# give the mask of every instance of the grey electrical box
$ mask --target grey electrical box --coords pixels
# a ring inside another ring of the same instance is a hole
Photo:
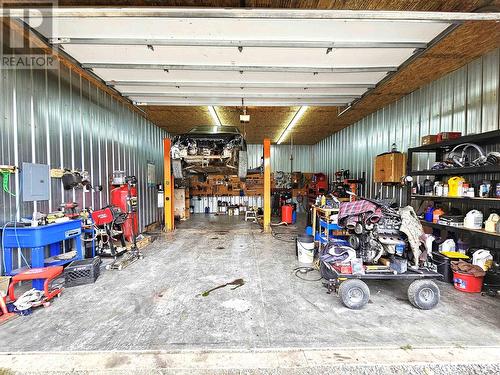
[[[45,164],[23,163],[22,162],[21,179],[22,198],[23,202],[49,200],[50,176],[49,165]]]

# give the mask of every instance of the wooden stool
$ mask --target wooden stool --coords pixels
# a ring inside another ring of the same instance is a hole
[[[49,283],[63,273],[63,266],[49,266],[51,267],[34,268],[27,270],[16,275],[12,277],[10,286],[9,287],[9,297],[11,301],[15,301],[16,299],[14,291],[14,288],[16,284],[22,281],[28,281],[40,279],[45,279],[44,284],[44,293],[47,300],[49,300],[61,293],[62,289],[56,289],[52,291],[49,291]]]

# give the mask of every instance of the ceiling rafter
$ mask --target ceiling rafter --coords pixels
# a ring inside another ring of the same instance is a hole
[[[326,67],[304,66],[264,66],[252,65],[246,66],[224,65],[202,65],[188,64],[184,65],[178,64],[168,64],[116,63],[101,62],[97,63],[82,63],[82,68],[91,69],[97,68],[102,69],[138,69],[161,70],[167,71],[176,70],[219,71],[257,72],[286,72],[309,73],[342,73],[365,72],[392,72],[397,70],[397,66],[368,66],[346,67]]]
[[[89,38],[59,37],[49,39],[50,43],[55,45],[76,44],[105,45],[135,45],[158,46],[199,46],[222,47],[256,47],[279,48],[332,48],[336,49],[393,48],[408,48],[419,49],[426,48],[427,44],[422,42],[360,41],[337,41],[289,40],[226,40],[212,39],[208,40],[198,39],[148,39],[126,38]]]
[[[231,88],[284,88],[365,88],[367,89],[375,87],[375,84],[369,83],[326,83],[306,82],[302,83],[286,82],[240,82],[200,81],[171,82],[169,81],[126,81],[122,80],[118,81],[106,81],[107,86],[148,86],[155,87],[159,86],[164,87],[192,88],[203,87],[215,87],[213,86]]]

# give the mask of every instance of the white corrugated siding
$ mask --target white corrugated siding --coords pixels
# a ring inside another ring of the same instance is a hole
[[[314,171],[314,145],[293,145],[293,148],[288,145],[271,145],[271,167],[272,171],[280,171],[291,172],[291,162],[290,157],[293,156],[293,171],[300,171],[306,173]],[[263,145],[259,144],[249,144],[248,147],[249,168],[254,168],[260,166],[263,153]]]
[[[373,166],[375,155],[390,150],[392,143],[396,143],[400,151],[419,145],[421,137],[428,134],[435,134],[441,131],[460,131],[464,134],[480,133],[499,129],[499,48],[490,53],[404,97],[316,144],[314,148],[314,171],[326,173],[331,180],[335,171],[341,169],[349,169],[352,176],[361,176],[362,171],[367,173],[367,195],[373,197],[381,192],[383,197],[396,198],[401,204],[405,198],[401,188],[386,187],[373,183]],[[422,154],[418,160],[419,169],[429,165],[434,161]]]
[[[129,174],[137,176],[139,197],[139,225],[141,229],[160,218],[160,212],[157,208],[157,193],[155,188],[147,186],[147,162],[153,162],[156,167],[156,181],[161,184],[163,177],[163,156],[162,139],[169,135],[137,113],[132,111],[124,104],[61,65],[59,69],[10,70],[6,69],[0,70],[0,143],[0,164],[12,165],[30,162],[49,164],[51,168],[66,168],[89,171],[92,186],[103,185],[103,191],[84,193],[82,189],[63,191],[61,179],[51,179],[51,200],[37,202],[36,210],[44,213],[56,210],[62,202],[77,201],[80,208],[91,206],[98,209],[109,203],[109,181],[112,170],[124,170]],[[16,219],[16,198],[0,192],[0,225]],[[35,207],[33,203],[20,200],[18,216],[30,218]],[[15,193],[15,179],[12,174],[10,189]]]

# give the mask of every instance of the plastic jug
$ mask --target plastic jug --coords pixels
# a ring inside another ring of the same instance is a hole
[[[428,222],[432,222],[433,220],[433,216],[434,208],[433,206],[429,206],[425,212],[424,215],[424,220]]]
[[[483,270],[487,271],[491,266],[493,261],[493,258],[489,250],[481,249],[476,251],[473,254],[472,263],[475,265],[479,266],[484,269]]]
[[[454,177],[449,178],[448,183],[449,190],[448,192],[448,196],[455,197],[463,196],[462,195],[462,187],[465,180],[464,178],[458,176],[454,176]]]
[[[496,226],[498,222],[500,219],[499,215],[495,213],[492,213],[485,222],[485,230],[488,232],[496,233]]]
[[[449,252],[454,252],[456,251],[456,247],[455,242],[453,239],[448,239],[439,245],[438,249],[440,253]]]
[[[437,223],[439,220],[440,216],[444,214],[444,210],[440,208],[436,208],[438,209],[434,209],[433,213],[433,217],[432,221],[433,223]]]
[[[466,215],[464,221],[464,227],[470,229],[482,229],[483,217],[483,213],[477,210],[470,210]]]

